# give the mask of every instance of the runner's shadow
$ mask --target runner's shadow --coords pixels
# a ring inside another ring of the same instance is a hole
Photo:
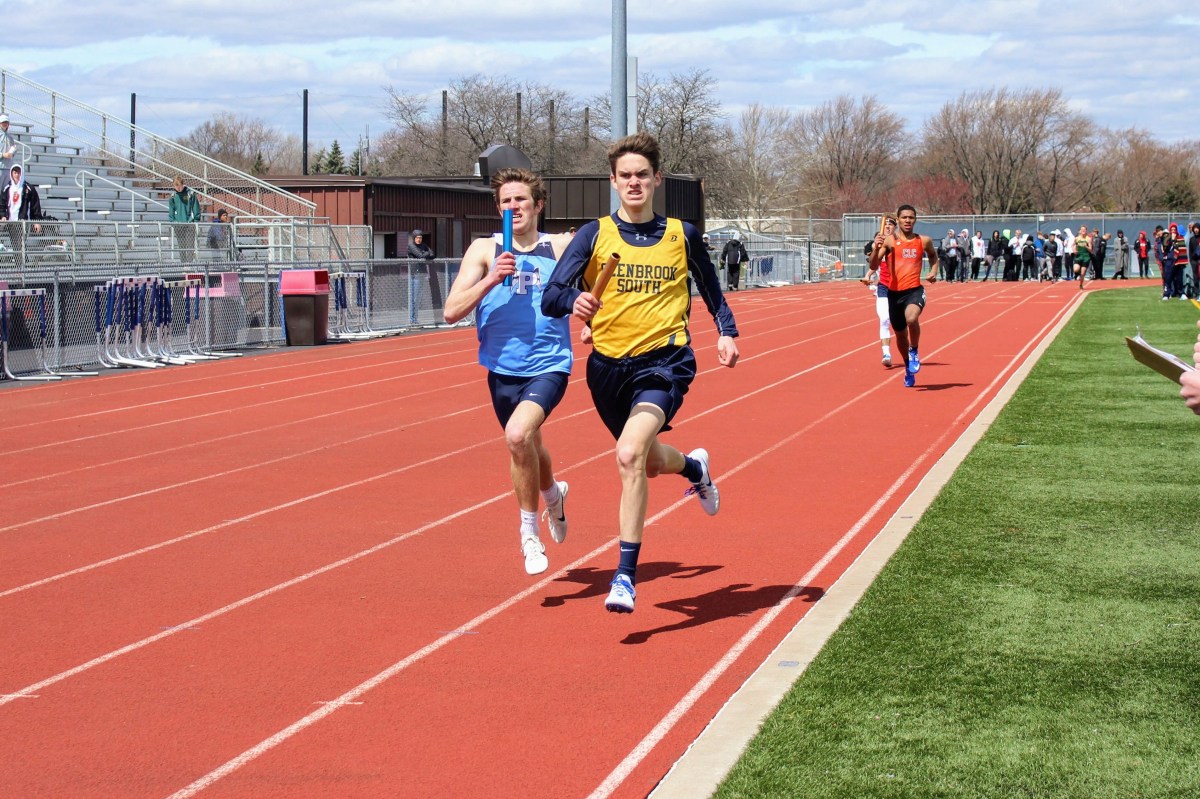
[[[740,583],[731,585],[691,598],[658,603],[657,607],[683,614],[685,618],[676,623],[649,630],[631,633],[621,641],[625,644],[643,644],[655,635],[687,629],[718,620],[745,615],[774,606],[793,590],[795,586],[781,585],[765,586],[746,591],[750,584]],[[812,603],[820,599],[825,594],[822,588],[808,586],[798,591],[796,597],[802,601]]]
[[[576,593],[544,597],[542,607],[558,607],[564,605],[566,601],[607,596],[614,570],[592,568],[574,568],[554,582],[575,583],[583,584]],[[637,569],[637,585],[660,578],[687,579],[715,571],[723,567],[714,565],[702,566],[686,566],[677,562],[648,562],[639,565]]]
[[[930,384],[922,384],[918,382],[914,388],[923,391],[941,391],[956,388],[970,387],[975,384],[967,383],[952,383]]]

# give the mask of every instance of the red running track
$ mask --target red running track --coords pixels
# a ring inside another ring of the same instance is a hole
[[[612,570],[619,486],[610,439],[592,410],[581,369],[544,432],[560,478],[570,481],[568,541],[547,547],[552,569],[539,579],[524,575],[502,435],[492,413],[471,330],[454,330],[0,391],[6,430],[0,461],[0,641],[0,797],[644,797],[729,697],[846,568],[970,421],[1081,295],[1072,285],[934,285],[923,321],[923,367],[916,390],[901,387],[902,370],[880,367],[873,301],[859,283],[764,290],[731,295],[742,336],[737,369],[718,367],[711,320],[694,324],[700,373],[667,441],[681,448],[708,447],[723,501],[719,516],[707,518],[674,475],[653,480],[635,614],[611,615],[602,608]]]

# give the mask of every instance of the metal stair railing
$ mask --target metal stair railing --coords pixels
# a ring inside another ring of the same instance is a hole
[[[312,217],[316,204],[251,175],[61,94],[10,71],[0,69],[0,111],[18,115],[28,123],[31,134],[48,136],[52,143],[77,145],[88,164],[97,169],[123,170],[133,179],[166,190],[176,175],[181,175],[189,187],[213,204],[223,205],[235,213],[283,217]]]
[[[88,180],[105,185],[115,189],[120,192],[128,192],[130,196],[130,220],[136,219],[136,202],[139,200],[151,206],[157,206],[165,212],[168,208],[168,204],[147,194],[139,192],[128,185],[111,179],[90,170],[79,170],[75,175],[74,183],[81,190],[80,203],[80,210],[85,216],[87,209],[87,200]],[[114,207],[117,201],[113,201]]]

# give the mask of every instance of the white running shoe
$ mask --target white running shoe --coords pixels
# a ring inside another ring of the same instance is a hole
[[[605,603],[606,610],[617,613],[633,613],[636,591],[628,576],[621,574],[616,574],[613,579],[610,586],[610,592]]]
[[[892,364],[892,357],[890,352],[884,352],[882,356],[882,365],[887,368],[891,368]]]
[[[559,544],[563,543],[567,535],[568,525],[565,513],[565,502],[569,484],[565,481],[557,481],[560,496],[559,501],[551,505],[543,512],[542,517],[547,520],[552,539]]]
[[[700,462],[703,472],[701,482],[693,483],[692,487],[685,491],[685,495],[696,494],[703,509],[710,516],[717,514],[720,502],[719,493],[710,475],[709,466],[709,455],[705,449],[699,448],[689,453],[688,457]]]
[[[538,537],[536,535],[523,537],[521,544],[521,550],[524,556],[526,574],[533,575],[540,574],[548,569],[548,560],[545,554],[545,548]]]

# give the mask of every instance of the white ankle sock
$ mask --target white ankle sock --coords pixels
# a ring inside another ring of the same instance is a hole
[[[520,510],[521,522],[520,533],[522,538],[538,535],[538,528],[537,511]]]

